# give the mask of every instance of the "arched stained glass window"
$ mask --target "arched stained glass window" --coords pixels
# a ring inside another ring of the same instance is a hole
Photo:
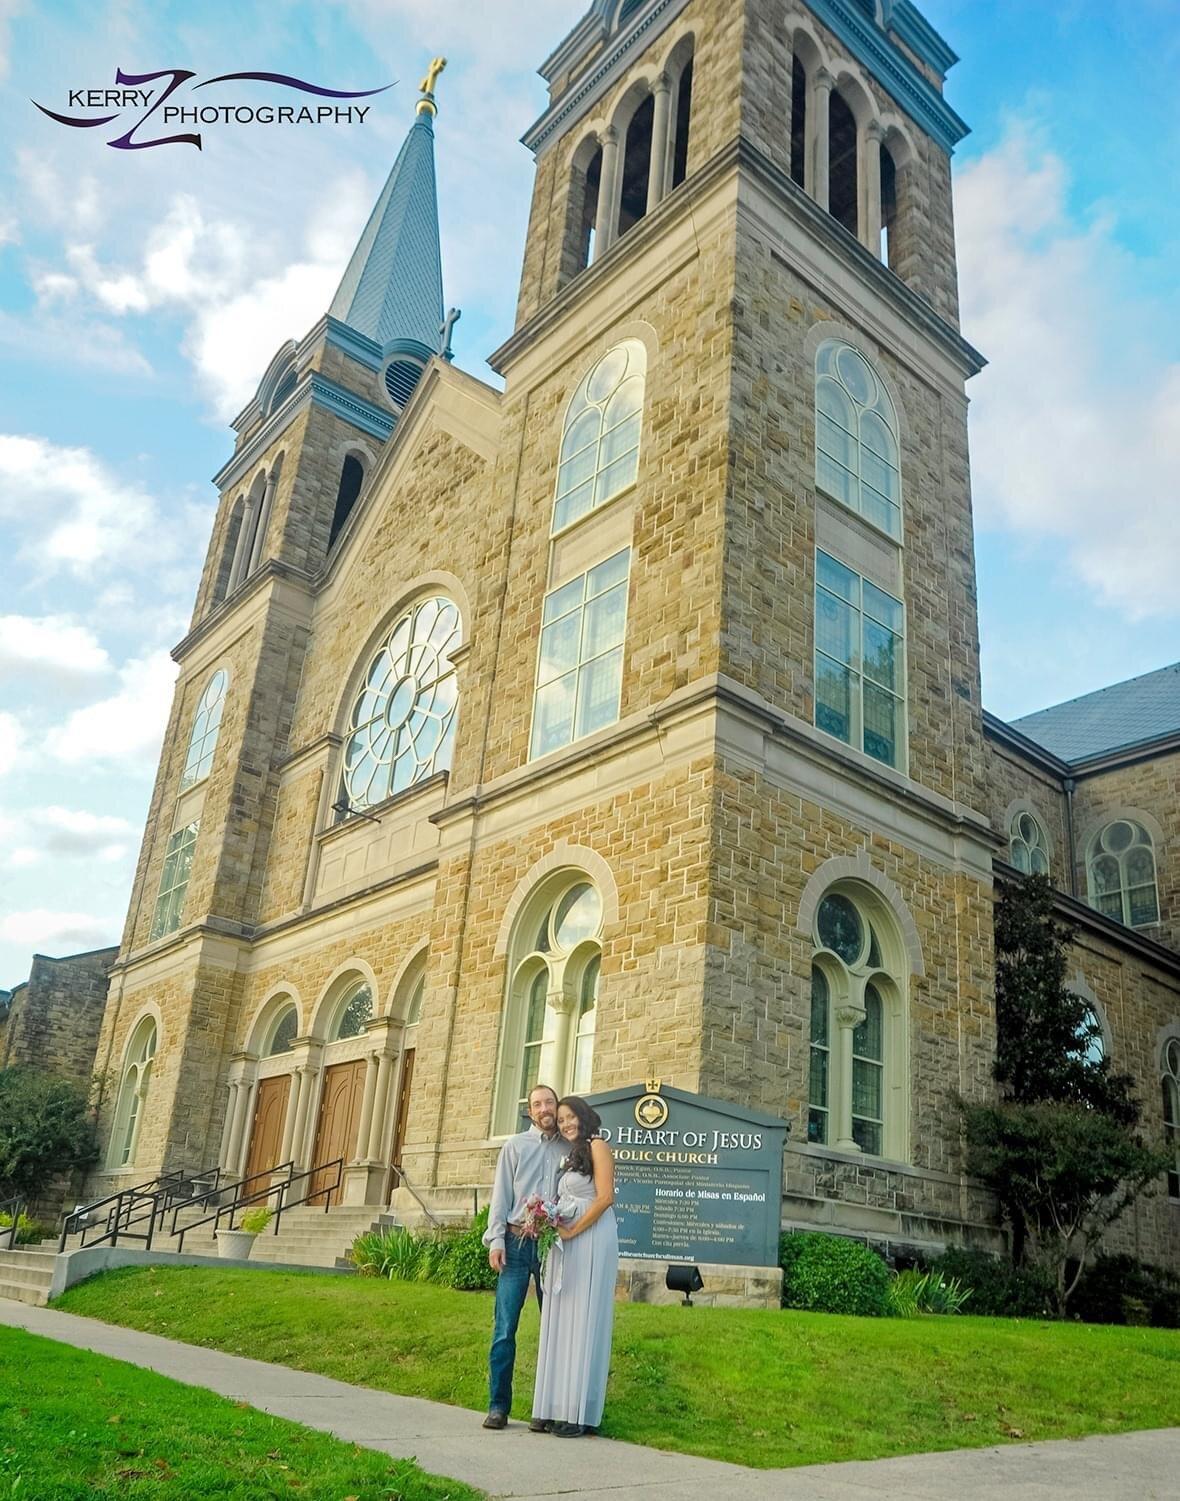
[[[109,1167],[116,1169],[131,1165],[134,1161],[158,1038],[156,1023],[151,1017],[144,1017],[137,1025],[130,1040],[113,1123]]]
[[[1131,927],[1145,926],[1160,921],[1154,849],[1151,837],[1141,825],[1129,819],[1117,819],[1106,825],[1091,842],[1087,867],[1091,905],[1104,914]]]
[[[442,597],[423,600],[404,613],[373,658],[353,706],[349,735],[344,751],[343,796],[352,810],[368,808],[450,766],[457,704],[457,680],[449,655],[461,642],[461,623],[457,607]]]
[[[557,532],[634,483],[638,470],[647,353],[639,340],[625,340],[602,357],[579,385],[566,412],[559,466],[553,528]]]
[[[290,1051],[298,1031],[298,1012],[293,1005],[284,1010],[274,1026],[266,1056],[276,1056]]]
[[[361,1035],[373,1013],[372,993],[368,984],[362,981],[349,994],[342,1006],[330,1040],[341,1041]]]
[[[210,679],[200,699],[194,720],[181,781],[182,791],[207,776],[212,766],[228,683],[228,673],[220,668]]]
[[[1049,866],[1046,835],[1037,818],[1028,811],[1019,811],[1013,816],[1010,827],[1009,848],[1011,863],[1025,874],[1049,875]]]
[[[898,1105],[905,1083],[903,950],[890,915],[867,889],[850,883],[847,888],[829,891],[817,905],[814,929],[814,956],[811,973],[807,1138],[810,1143],[877,1156],[904,1157],[906,1149],[906,1121]]]
[[[600,890],[583,876],[572,874],[546,884],[535,902],[525,903],[510,948],[510,971],[495,1109],[495,1131],[508,1135],[526,1111],[528,1092],[538,1081],[553,1086],[559,1093],[588,1091],[591,1082],[599,996],[603,907]]]
[[[816,360],[816,485],[895,539],[902,536],[900,466],[896,416],[890,399],[872,366],[858,351],[843,342],[829,341],[821,345]]]

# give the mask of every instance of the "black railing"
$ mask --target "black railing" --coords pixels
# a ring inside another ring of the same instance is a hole
[[[177,1237],[176,1251],[182,1253],[185,1235],[211,1223],[213,1236],[222,1228],[233,1230],[235,1216],[240,1210],[266,1206],[271,1198],[275,1199],[273,1214],[273,1233],[278,1235],[283,1213],[301,1204],[309,1204],[323,1196],[325,1214],[331,1206],[331,1197],[342,1185],[344,1158],[338,1158],[328,1163],[316,1165],[298,1174],[293,1172],[294,1164],[289,1162],[242,1180],[234,1189],[233,1196],[204,1218],[176,1230],[174,1217],[173,1232]],[[295,1186],[323,1174],[333,1172],[333,1181],[316,1189],[301,1200],[290,1201],[291,1191]],[[272,1178],[278,1172],[285,1172],[287,1176],[265,1188],[253,1186],[262,1178]],[[223,1227],[221,1221],[227,1215],[229,1223]]]
[[[20,1220],[26,1206],[26,1200],[21,1196],[14,1196],[0,1202],[0,1214],[9,1218],[11,1226],[11,1236],[8,1235],[8,1225],[0,1225],[0,1237],[8,1240],[8,1248],[15,1249],[17,1245],[17,1238],[20,1227]]]
[[[162,1228],[164,1217],[171,1208],[175,1215],[183,1208],[205,1203],[222,1191],[220,1170],[215,1168],[193,1174],[175,1170],[77,1208],[65,1216],[58,1245],[59,1252],[64,1251],[68,1238],[75,1233],[80,1235],[79,1248],[104,1244],[117,1245],[119,1238],[145,1241],[145,1249],[150,1249],[158,1226]]]

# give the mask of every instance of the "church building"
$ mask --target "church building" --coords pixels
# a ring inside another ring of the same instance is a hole
[[[537,167],[514,330],[491,357],[502,391],[456,367],[443,292],[434,165],[438,62],[425,77],[408,134],[327,312],[276,352],[236,430],[190,629],[174,653],[181,668],[98,1048],[104,1157],[87,1184],[97,1197],[172,1169],[246,1175],[289,1163],[338,1203],[459,1215],[490,1187],[495,1157],[533,1081],[590,1093],[648,1079],[770,1111],[789,1121],[782,1218],[911,1248],[999,1243],[992,1204],[964,1174],[953,1090],[973,1100],[994,1094],[994,897],[1021,870],[1048,871],[1074,925],[1076,974],[1115,1066],[1135,1075],[1147,1136],[1172,1144],[1177,1168],[1119,1232],[1145,1259],[1180,1261],[1180,670],[1173,667],[1008,726],[981,707],[966,386],[984,361],[959,330],[950,156],[967,129],[942,94],[954,54],[908,0],[598,0],[542,66],[550,102],[523,138]]]

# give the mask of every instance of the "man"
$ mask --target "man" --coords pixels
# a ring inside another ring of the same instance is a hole
[[[536,1242],[518,1233],[527,1200],[536,1193],[548,1201],[555,1198],[560,1163],[566,1148],[556,1129],[557,1095],[549,1086],[537,1084],[529,1092],[527,1106],[531,1128],[508,1139],[499,1154],[485,1240],[491,1266],[498,1275],[493,1336],[489,1359],[489,1410],[483,1426],[489,1429],[505,1429],[511,1407],[517,1329],[531,1279],[535,1282],[537,1299],[541,1302],[540,1267]],[[543,1431],[547,1424],[529,1424],[534,1431]]]

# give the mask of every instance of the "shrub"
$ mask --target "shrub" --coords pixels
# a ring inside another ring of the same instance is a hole
[[[1180,1277],[1165,1269],[1141,1262],[1126,1254],[1111,1255],[1101,1254],[1083,1272],[1071,1304],[1071,1312],[1086,1322],[1117,1324],[1149,1324],[1155,1327],[1180,1328]]]
[[[784,1301],[787,1306],[815,1311],[879,1317],[887,1312],[889,1273],[882,1259],[862,1243],[837,1236],[818,1233],[802,1233],[795,1237],[783,1237],[784,1241],[800,1240],[802,1245],[780,1246],[780,1257],[785,1254]]]
[[[351,1250],[351,1258],[362,1274],[385,1277],[397,1280],[417,1280],[422,1264],[424,1242],[404,1227],[397,1226],[379,1231],[372,1231],[358,1237]]]
[[[924,1314],[952,1314],[960,1312],[971,1291],[954,1278],[944,1278],[940,1273],[910,1269],[895,1274],[889,1284],[887,1299],[889,1314],[900,1317],[914,1317]]]
[[[487,1227],[489,1209],[485,1206],[476,1216],[471,1225],[451,1239],[448,1266],[449,1285],[458,1290],[469,1291],[494,1289],[498,1276],[490,1267],[487,1249],[482,1239]]]
[[[261,1206],[247,1210],[243,1215],[239,1223],[239,1228],[247,1233],[258,1234],[266,1230],[274,1217],[274,1210],[267,1206]]]
[[[32,1219],[26,1214],[22,1212],[19,1217],[15,1245],[36,1244],[52,1235],[51,1227]],[[12,1216],[7,1213],[0,1213],[0,1229],[9,1229],[12,1224]]]
[[[1047,1277],[1034,1268],[1013,1269],[1008,1263],[981,1251],[950,1247],[930,1268],[944,1279],[957,1281],[969,1294],[964,1306],[964,1312],[982,1316],[1041,1318],[1052,1316],[1053,1294]]]
[[[0,1068],[0,1200],[17,1194],[34,1198],[47,1181],[64,1172],[90,1165],[98,1155],[94,1126],[85,1091],[74,1083],[23,1067]]]

